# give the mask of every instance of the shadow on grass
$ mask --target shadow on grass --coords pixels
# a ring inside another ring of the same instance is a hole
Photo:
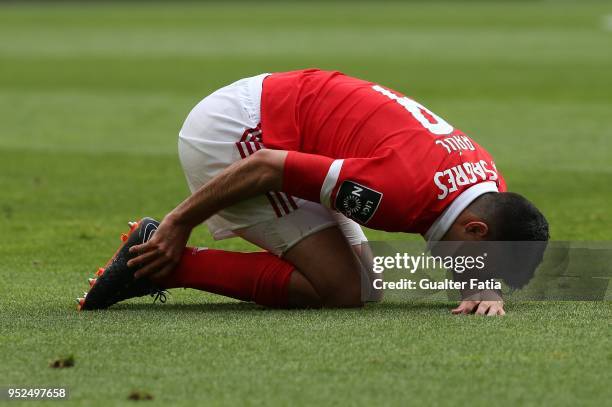
[[[327,309],[276,309],[266,308],[253,303],[243,302],[226,302],[212,303],[204,302],[195,304],[194,303],[184,304],[179,303],[165,304],[129,304],[129,303],[114,305],[109,311],[125,312],[136,311],[150,311],[158,313],[192,312],[207,313],[230,312],[271,313],[278,312],[286,313],[289,312],[324,312],[328,313],[339,312],[349,312],[378,313],[386,311],[395,311],[418,312],[437,310],[448,310],[452,307],[456,306],[455,304],[431,302],[407,302],[369,303],[365,306],[361,308]]]
[[[214,303],[210,303],[202,302],[204,303],[192,304],[194,303],[186,304],[177,303],[167,304],[130,304],[128,303],[116,305],[109,309],[109,311],[142,311],[167,312],[234,312],[238,311],[249,312],[276,311],[261,307],[253,303],[241,302],[234,303],[228,302]]]
[[[458,305],[453,302],[428,302],[424,301],[400,302],[369,303],[362,308],[328,309],[270,309],[252,303],[242,302],[213,302],[191,303],[168,303],[164,304],[130,303],[118,304],[106,310],[88,311],[95,318],[104,316],[113,317],[130,317],[136,315],[145,316],[149,314],[153,316],[174,318],[183,315],[202,315],[235,317],[239,315],[256,317],[273,318],[279,317],[286,318],[295,315],[308,316],[306,315],[332,317],[348,317],[365,318],[378,317],[383,318],[387,315],[402,314],[417,316],[451,316],[451,310]],[[506,311],[512,315],[528,315],[552,312],[558,307],[558,303],[544,302],[522,302],[507,304]]]
[[[427,310],[429,311],[439,309],[445,309],[445,310],[456,307],[456,303],[437,302],[415,301],[413,302],[385,302],[374,304],[370,304],[366,306],[366,309],[370,308],[377,311],[384,310],[395,310],[416,311]]]

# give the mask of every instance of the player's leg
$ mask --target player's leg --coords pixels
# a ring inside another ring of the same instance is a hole
[[[294,305],[299,306],[298,300],[308,300],[312,301],[310,305],[329,307],[355,307],[363,305],[362,299],[361,266],[357,257],[338,226],[332,226],[306,237],[286,252],[283,257],[287,261],[295,266],[296,279],[306,279],[316,294],[314,298],[306,298],[303,286],[289,285],[289,301]]]
[[[282,258],[295,266],[289,289],[290,304],[294,306],[355,306],[366,300],[367,296],[361,297],[362,269],[358,258],[351,246],[357,247],[366,239],[358,225],[345,222],[341,225],[331,211],[318,204],[304,201],[297,210],[280,218],[272,218],[249,227],[235,230],[236,234],[248,241]]]
[[[366,237],[360,225],[338,212],[332,210],[332,215],[337,222],[338,226],[358,257],[361,263],[362,280],[362,299],[366,302],[378,302],[382,300],[383,296],[383,290],[375,289],[373,283],[375,279],[382,278],[382,274],[375,274],[372,269],[372,253]]]
[[[218,250],[189,248],[175,271],[165,278],[153,281],[162,288],[186,287],[198,289],[274,307],[336,307],[359,306],[367,297],[363,295],[361,266],[358,258],[330,211],[317,204],[307,203],[289,215],[281,218],[272,218],[249,227],[236,230],[236,234],[268,251],[257,253],[241,253]],[[361,239],[366,238],[357,233],[352,236]]]
[[[203,248],[187,248],[179,265],[169,276],[152,280],[159,288],[193,288],[271,307],[349,307],[361,305],[361,280],[358,260],[337,226],[332,226],[306,237],[288,251],[283,259],[268,252],[243,253]]]

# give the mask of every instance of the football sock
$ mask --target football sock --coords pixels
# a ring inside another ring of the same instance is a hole
[[[245,301],[252,301],[261,305],[280,308],[288,306],[288,288],[291,274],[294,268],[291,264],[267,252],[242,253],[203,248],[195,248],[187,247],[184,252],[180,264],[170,275],[154,281],[163,288],[192,288],[222,295]]]

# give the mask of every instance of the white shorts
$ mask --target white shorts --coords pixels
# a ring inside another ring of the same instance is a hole
[[[236,161],[243,159],[264,147],[260,127],[260,105],[263,80],[267,74],[243,79],[216,91],[199,102],[188,115],[179,134],[179,155],[188,184],[192,194],[221,171]],[[216,240],[239,236],[277,255],[281,255],[301,240],[317,231],[336,225],[340,226],[350,245],[357,245],[367,240],[360,226],[346,217],[319,204],[288,195],[282,192],[269,192],[224,209],[205,222]]]

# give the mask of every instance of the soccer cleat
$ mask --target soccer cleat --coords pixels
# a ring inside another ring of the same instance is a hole
[[[78,299],[79,309],[86,310],[107,308],[116,303],[126,299],[148,295],[154,296],[156,301],[165,302],[166,294],[163,290],[155,286],[146,279],[134,279],[134,274],[139,267],[128,268],[127,262],[137,255],[129,253],[129,249],[133,246],[142,244],[148,241],[157,229],[159,222],[150,218],[144,218],[140,221],[129,223],[130,231],[122,236],[122,244],[113,257],[109,260],[104,268],[100,268],[96,274],[97,278],[89,279],[90,290],[83,299]]]

